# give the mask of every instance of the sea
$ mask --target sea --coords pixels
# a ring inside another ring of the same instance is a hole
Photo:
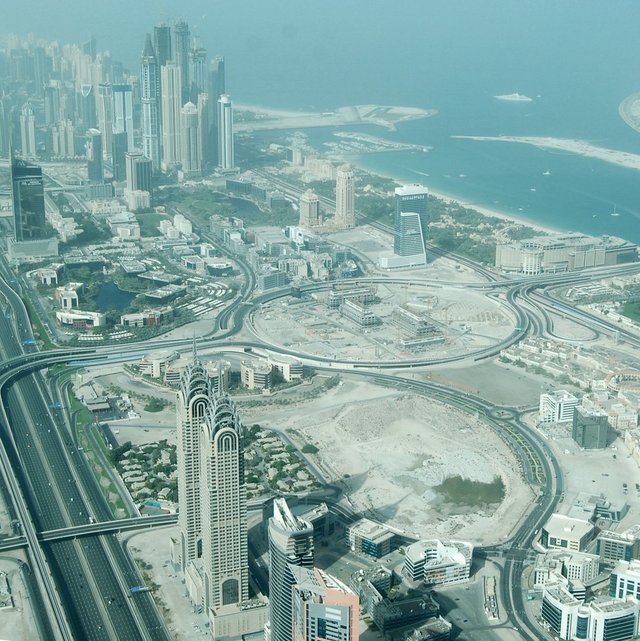
[[[640,154],[640,134],[624,123],[617,110],[623,98],[640,90],[640,4],[635,0],[442,0],[222,0],[183,0],[178,7],[168,0],[115,1],[97,4],[76,0],[47,1],[30,20],[29,31],[64,42],[81,40],[90,27],[100,49],[107,48],[135,72],[146,34],[156,23],[183,18],[209,54],[226,56],[227,91],[237,103],[289,109],[331,111],[343,105],[372,104],[412,106],[438,110],[434,117],[400,124],[394,133],[376,127],[342,128],[433,148],[430,152],[390,152],[370,154],[355,160],[372,171],[423,185],[466,201],[559,229],[620,236],[640,244],[640,172],[595,159],[513,143],[461,140],[451,136],[546,136],[584,140],[603,147]],[[19,24],[24,13],[7,8],[4,30],[28,31]],[[306,130],[317,148],[334,138],[334,130]],[[493,96],[518,93],[531,97],[531,102],[500,101]],[[65,21],[58,19],[63,4]]]

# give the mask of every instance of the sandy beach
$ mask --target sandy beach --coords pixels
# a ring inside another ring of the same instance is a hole
[[[538,222],[516,214],[473,203],[468,202],[455,195],[431,188],[427,176],[427,180],[420,180],[410,181],[422,184],[429,189],[429,194],[448,203],[453,204],[473,210],[485,216],[498,218],[505,221],[520,225],[524,225],[548,234],[566,233],[568,230],[541,224]],[[345,159],[360,170],[370,174],[375,175],[396,181],[400,184],[408,184],[411,182],[390,173],[382,173],[371,170],[359,157],[350,157]]]
[[[548,137],[490,136],[467,136],[459,135],[451,138],[477,141],[504,142],[527,144],[545,150],[561,152],[598,159],[608,163],[632,169],[640,170],[640,155],[628,152],[601,147],[584,140]]]
[[[369,104],[340,107],[334,111],[321,113],[269,108],[262,106],[237,104],[235,108],[237,112],[245,114],[245,119],[239,119],[234,125],[234,130],[239,132],[246,131],[288,129],[353,125],[361,124],[376,125],[394,131],[398,123],[431,117],[436,114],[436,110],[413,107],[407,107]]]

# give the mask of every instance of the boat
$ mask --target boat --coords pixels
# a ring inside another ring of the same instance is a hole
[[[550,170],[545,170],[547,171],[544,171],[542,175],[547,176],[551,175],[551,174]]]
[[[621,215],[617,212],[617,207],[618,206],[614,205],[614,209],[612,213],[610,215],[613,217],[617,217]]]

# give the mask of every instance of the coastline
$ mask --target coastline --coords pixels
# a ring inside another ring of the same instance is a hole
[[[516,224],[523,225],[547,234],[567,233],[569,230],[549,226],[508,211],[500,210],[485,206],[478,205],[470,203],[458,196],[439,190],[433,189],[426,180],[424,185],[429,190],[429,194],[437,199],[469,209],[473,210],[486,217],[493,217]],[[344,159],[349,162],[358,169],[369,174],[396,181],[401,184],[409,184],[412,182],[397,175],[393,175],[389,172],[383,173],[379,171],[371,169],[366,163],[362,157],[358,156]]]

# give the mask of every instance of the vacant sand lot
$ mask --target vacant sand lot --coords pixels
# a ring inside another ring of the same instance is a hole
[[[251,417],[264,425],[283,430],[299,444],[314,443],[319,449],[319,453],[310,457],[331,481],[342,481],[355,509],[403,530],[425,536],[452,536],[469,539],[477,544],[496,541],[510,532],[533,499],[533,493],[520,477],[516,457],[483,421],[450,407],[419,396],[391,392],[374,386],[348,382],[323,397],[298,408],[270,413],[266,408],[253,410]],[[505,498],[500,505],[455,505],[444,502],[440,494],[433,489],[445,479],[457,475],[476,481],[490,482],[498,475],[505,485]]]

